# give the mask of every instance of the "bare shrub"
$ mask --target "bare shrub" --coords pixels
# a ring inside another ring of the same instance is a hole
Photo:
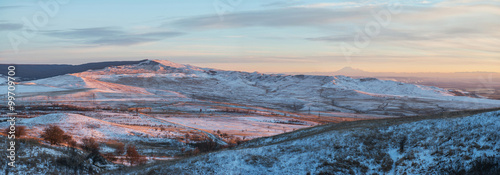
[[[20,138],[22,136],[26,135],[26,127],[24,126],[16,126],[14,130],[14,134],[15,138]],[[9,132],[12,133],[11,129],[12,128],[8,127],[5,129],[5,133],[8,135],[10,135]]]
[[[388,171],[392,170],[394,161],[392,159],[389,154],[383,152],[376,155],[375,158],[376,163],[382,164],[381,165],[381,170],[384,172],[390,172]]]
[[[81,146],[82,149],[86,151],[93,152],[98,152],[99,150],[99,145],[94,138],[86,138],[88,137],[84,138],[83,137],[82,142],[83,142]]]
[[[467,174],[478,175],[488,174],[492,174],[499,173],[500,171],[500,157],[486,157],[482,158],[479,158],[472,162],[472,168],[468,170]]]
[[[68,152],[67,151],[67,156],[58,158],[55,162],[59,165],[68,168],[69,170],[73,170],[74,174],[80,174],[77,172],[82,172],[86,170],[85,165],[85,157],[82,155],[78,154],[77,149],[73,148]]]
[[[403,136],[399,142],[399,152],[402,153],[404,152],[404,148],[408,138],[405,136]]]
[[[125,153],[125,144],[121,143],[118,143],[116,148],[115,150],[115,154],[117,155],[121,155]]]
[[[258,165],[263,166],[269,168],[273,166],[278,160],[276,157],[263,156],[257,155],[251,155],[245,158],[245,162],[246,162],[251,165]]]
[[[145,157],[140,155],[137,151],[135,146],[129,146],[128,145],[127,150],[125,157],[126,155],[126,160],[128,160],[131,165],[137,165],[145,163],[146,161]]]
[[[219,147],[217,143],[210,139],[207,140],[202,142],[196,143],[191,144],[196,147],[201,152],[205,152],[214,151],[218,149]]]
[[[61,143],[72,137],[70,136],[65,134],[65,133],[60,127],[53,125],[51,125],[43,130],[43,132],[41,135],[41,137],[45,140],[50,142],[50,144],[54,145],[58,145]]]
[[[102,127],[98,124],[88,124],[86,127],[90,129],[96,129]]]
[[[320,170],[320,174],[366,174],[369,168],[358,161],[350,158],[346,159],[341,158],[336,156],[335,161],[336,162],[331,163],[326,161],[317,168]]]

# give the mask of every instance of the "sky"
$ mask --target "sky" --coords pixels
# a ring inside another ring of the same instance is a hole
[[[56,0],[18,1],[0,1],[0,64],[79,64],[91,62],[154,59],[162,59],[185,64],[229,70],[268,72],[332,72],[347,66],[373,72],[500,72],[500,0],[483,1],[479,0],[416,0],[402,1],[356,0],[352,1],[290,0],[197,0],[188,1],[156,0],[145,1],[119,0],[97,1]]]

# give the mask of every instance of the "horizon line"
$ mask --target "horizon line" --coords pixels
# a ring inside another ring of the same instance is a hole
[[[361,71],[361,73],[358,73],[354,72],[355,74],[370,73],[386,73],[409,74],[425,74],[423,73],[432,74],[442,74],[465,73],[491,73],[500,74],[500,72],[486,71],[468,71],[446,72],[378,72],[368,71],[350,66],[346,66],[342,68],[337,70],[331,71],[291,71],[279,72],[275,72],[263,71],[265,72],[257,71],[247,71],[250,72],[254,72],[270,74],[296,74],[319,73],[334,73],[338,72],[343,69],[348,68],[350,68],[354,70]],[[96,61],[76,64],[66,63],[33,63],[35,64],[24,63],[20,64],[16,63],[0,63],[0,65],[64,65],[77,66],[81,65],[97,63],[114,62],[133,62],[153,60],[162,60],[177,63],[177,62],[172,61],[165,59],[142,59],[140,60],[126,60],[118,61],[114,60],[102,61]],[[228,71],[242,71],[240,70],[231,70],[216,68],[206,67],[202,67],[200,68],[205,68],[218,69]],[[178,64],[197,66],[194,64],[189,64],[180,63]]]

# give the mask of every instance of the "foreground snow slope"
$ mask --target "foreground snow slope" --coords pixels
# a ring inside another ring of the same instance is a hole
[[[268,146],[244,148],[211,153],[187,159],[166,165],[159,165],[137,171],[161,174],[168,174],[172,173],[181,174],[308,174],[330,173],[337,174],[429,174],[456,173],[454,170],[473,171],[482,159],[499,163],[500,155],[500,111],[494,111],[461,118],[434,119],[395,125],[380,124],[374,123],[373,127],[369,128],[362,127],[353,129],[331,130],[315,135],[267,145],[265,141],[261,143]],[[305,130],[312,133],[314,128]],[[399,150],[403,144],[403,151]]]
[[[56,174],[73,174],[73,170],[61,165],[60,159],[70,157],[75,158],[73,161],[81,160],[80,165],[84,170],[74,174],[92,174],[85,171],[92,169],[96,173],[102,172],[106,170],[118,169],[122,165],[112,164],[103,165],[98,163],[94,164],[89,158],[85,158],[89,154],[77,149],[73,150],[63,146],[53,146],[41,144],[34,140],[28,139],[24,139],[21,141],[16,142],[16,156],[15,169],[7,165],[7,159],[0,161],[0,170],[2,174],[29,175]],[[8,142],[12,140],[2,135],[0,138],[0,142]]]

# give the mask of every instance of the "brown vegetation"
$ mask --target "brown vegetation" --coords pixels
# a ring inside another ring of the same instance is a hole
[[[16,126],[14,130],[14,134],[15,138],[20,138],[20,137],[25,135],[26,133],[26,127],[24,126]],[[5,133],[8,135],[10,135],[9,132],[11,132],[11,128],[9,127],[5,129]]]
[[[43,130],[43,132],[41,136],[43,139],[50,142],[50,144],[54,145],[58,145],[64,142],[68,142],[68,143],[72,142],[72,137],[69,135],[65,134],[65,133],[60,127],[53,125],[51,125]]]
[[[140,155],[137,151],[135,147],[136,146],[130,146],[130,144],[127,148],[126,156],[126,160],[129,161],[130,165],[137,165],[145,163],[146,161],[145,157]]]
[[[99,150],[99,145],[94,138],[84,138],[83,137],[82,142],[81,148],[86,151],[93,152],[98,152]]]

